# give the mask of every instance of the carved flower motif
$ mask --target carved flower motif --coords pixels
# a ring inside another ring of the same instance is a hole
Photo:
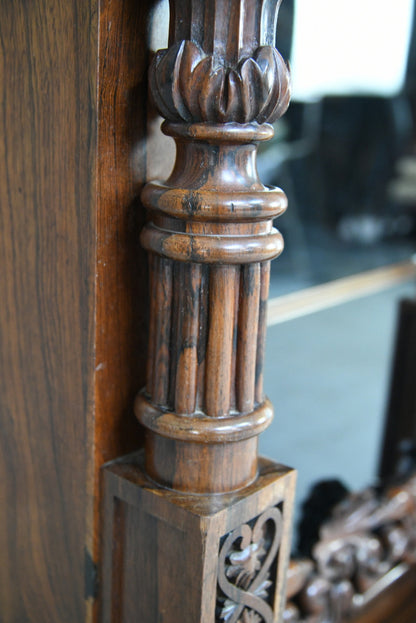
[[[262,564],[262,560],[266,553],[264,545],[264,538],[258,542],[252,543],[244,549],[233,549],[228,556],[228,564],[226,568],[226,575],[230,580],[234,580],[235,585],[245,590],[249,589],[250,585],[260,569]],[[226,599],[220,614],[220,617],[226,622],[231,618],[239,604],[230,599]],[[251,609],[245,608],[242,613],[237,623],[260,623],[263,619]],[[252,594],[264,599],[268,598],[268,590],[272,584],[268,574],[266,578],[257,588],[252,591]]]
[[[280,509],[276,507],[270,507],[252,522],[241,525],[227,535],[224,540],[219,552],[218,571],[217,620],[227,623],[271,623],[275,620],[269,594],[275,587],[274,575],[276,571],[274,567],[282,533],[282,514]]]
[[[256,613],[252,610],[245,609],[242,614],[241,618],[239,619],[238,623],[261,623],[261,617]]]
[[[240,607],[237,603],[230,599],[226,599],[220,614],[220,617],[226,622],[231,618],[237,608]],[[257,623],[263,620],[262,618],[252,610],[245,608],[242,613],[237,623]],[[272,583],[267,577],[259,587],[253,591],[253,594],[263,599],[268,598],[268,590]]]
[[[235,584],[245,589],[247,589],[257,572],[261,567],[261,560],[266,553],[264,546],[264,539],[262,539],[258,542],[252,543],[242,550],[233,549],[228,556],[229,566],[228,564],[226,571],[226,576],[231,579],[235,579]]]
[[[156,54],[150,73],[151,88],[155,102],[162,116],[171,121],[192,123],[197,122],[223,123],[228,122],[248,123],[255,121],[259,123],[275,121],[287,110],[290,97],[290,72],[283,59],[274,47],[268,46],[259,47],[250,58],[242,58],[236,68],[222,65],[212,56],[205,54],[201,47],[191,41],[182,41],[165,50],[161,50]]]

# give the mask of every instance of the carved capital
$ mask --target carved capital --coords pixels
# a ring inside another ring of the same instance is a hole
[[[153,97],[161,115],[173,122],[197,123],[201,122],[218,123],[262,123],[275,121],[287,110],[290,98],[290,76],[288,68],[278,51],[273,46],[263,46],[256,49],[251,57],[242,57],[235,66],[226,64],[212,54],[206,54],[200,46],[192,41],[180,41],[166,50],[159,51],[155,57],[150,72],[150,81]]]

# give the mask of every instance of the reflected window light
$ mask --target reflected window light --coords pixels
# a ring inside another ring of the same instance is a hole
[[[396,95],[403,88],[410,40],[413,11],[413,0],[299,0],[295,0],[294,30],[291,60],[293,83],[293,100],[312,101],[328,95],[372,95],[388,97]]]

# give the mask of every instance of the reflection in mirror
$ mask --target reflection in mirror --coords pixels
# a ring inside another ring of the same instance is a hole
[[[263,183],[281,186],[288,196],[289,209],[277,224],[285,238],[286,250],[272,266],[265,388],[276,408],[276,419],[268,433],[261,438],[261,451],[299,469],[298,509],[314,481],[337,477],[350,489],[359,490],[374,482],[377,475],[398,303],[403,296],[414,298],[416,235],[416,22],[413,0],[405,0],[392,6],[388,0],[339,0],[331,4],[324,0],[285,0],[279,13],[278,44],[284,56],[290,59],[293,77],[293,100],[288,112],[278,123],[274,140],[260,147],[259,170]]]
[[[278,44],[284,56],[290,59],[293,77],[293,100],[288,112],[277,124],[275,139],[261,147],[259,161],[260,176],[264,183],[280,185],[288,195],[290,209],[277,223],[286,240],[286,251],[272,266],[271,297],[382,266],[409,260],[415,249],[416,157],[414,146],[416,98],[416,83],[413,70],[416,64],[415,29],[413,19],[413,0],[404,0],[392,6],[388,0],[339,0],[331,4],[324,0],[286,0],[279,11]]]
[[[269,327],[265,371],[265,389],[276,408],[275,418],[267,433],[260,438],[260,452],[289,465],[295,465],[298,472],[297,499],[297,520],[301,506],[313,485],[320,480],[338,479],[350,490],[361,490],[376,480],[380,456],[399,299],[415,297],[415,278],[376,293],[355,299],[315,313],[310,313]]]

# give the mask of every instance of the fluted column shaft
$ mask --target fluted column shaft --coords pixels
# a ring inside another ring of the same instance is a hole
[[[170,49],[158,52],[152,67],[150,81],[155,101],[166,121],[162,130],[176,139],[177,155],[173,172],[166,182],[152,182],[145,187],[142,198],[151,215],[141,241],[149,251],[151,300],[147,384],[136,400],[136,415],[148,430],[146,450],[146,470],[155,480],[175,489],[202,493],[232,491],[254,480],[257,473],[257,435],[270,423],[273,408],[263,394],[262,371],[270,260],[277,256],[283,248],[282,236],[273,228],[272,220],[286,209],[286,198],[280,189],[263,187],[256,171],[257,144],[273,135],[272,121],[284,113],[289,101],[289,77],[285,63],[272,45],[279,0],[212,0],[201,3],[194,0],[178,0],[171,3]]]

